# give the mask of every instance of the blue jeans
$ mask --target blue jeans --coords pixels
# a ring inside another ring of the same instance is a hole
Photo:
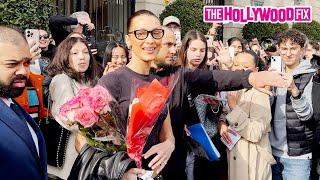
[[[303,159],[291,159],[278,157],[274,156],[275,159],[277,163],[273,165],[272,166],[272,180],[309,180],[310,178],[311,164],[311,160]]]

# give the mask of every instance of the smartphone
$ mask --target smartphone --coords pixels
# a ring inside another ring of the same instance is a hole
[[[176,43],[179,42],[181,42],[181,32],[177,31],[175,32],[174,32],[176,39]]]
[[[207,42],[207,46],[209,47],[213,47],[213,36],[209,35],[205,35]]]
[[[279,72],[282,72],[282,61],[280,56],[271,56],[270,61],[271,59],[271,66],[270,64],[271,69]]]
[[[25,36],[28,42],[34,40],[36,42],[40,41],[39,40],[39,30],[37,29],[26,29],[25,32]]]
[[[232,61],[235,55],[235,48],[233,47],[228,47],[229,56],[232,58]]]

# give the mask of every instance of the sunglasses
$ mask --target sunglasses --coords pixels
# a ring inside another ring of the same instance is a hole
[[[39,39],[44,38],[44,39],[48,39],[49,37],[49,35],[47,34],[43,35],[39,35]]]
[[[162,38],[164,34],[164,30],[162,29],[155,29],[151,31],[143,30],[137,30],[127,33],[130,34],[134,34],[137,39],[139,40],[143,40],[147,38],[149,34],[150,33],[153,38],[156,39],[160,39]]]

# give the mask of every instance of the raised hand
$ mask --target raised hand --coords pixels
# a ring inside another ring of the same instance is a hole
[[[223,41],[218,41],[220,42],[215,44],[217,45],[214,47],[217,53],[216,59],[217,59],[219,63],[220,61],[220,63],[228,65],[232,64],[232,59],[229,53],[229,47],[227,46],[225,47],[222,42]]]

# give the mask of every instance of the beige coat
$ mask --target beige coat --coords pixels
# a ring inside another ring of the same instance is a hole
[[[67,179],[69,175],[74,162],[78,154],[75,148],[75,138],[77,133],[78,127],[73,127],[71,128],[66,126],[58,117],[59,109],[62,105],[72,98],[78,92],[80,88],[80,84],[75,81],[65,74],[61,74],[54,76],[50,84],[49,89],[52,101],[52,105],[51,112],[56,121],[62,126],[71,131],[66,149],[66,153],[64,166],[61,168],[59,168],[48,165],[48,174],[52,174],[62,179]]]
[[[239,91],[240,95],[237,105],[226,117],[230,127],[233,127],[241,136],[241,138],[234,147],[228,154],[229,180],[271,180],[272,176],[271,165],[275,163],[275,161],[272,155],[271,148],[268,136],[268,132],[270,131],[270,127],[271,115],[269,99],[268,95],[262,93],[254,89],[249,90],[243,90]]]

